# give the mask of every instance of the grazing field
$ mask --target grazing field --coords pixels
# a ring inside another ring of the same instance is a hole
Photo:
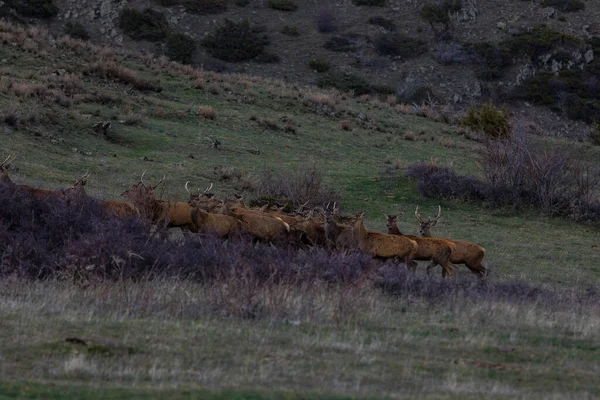
[[[483,287],[463,266],[457,283],[425,278],[422,265],[414,278],[406,276],[399,265],[372,266],[366,274],[333,284],[319,274],[309,280],[256,281],[243,267],[234,274],[206,279],[171,272],[157,277],[146,275],[83,284],[73,278],[44,280],[17,278],[0,267],[0,398],[257,398],[400,398],[404,397],[459,398],[593,398],[600,395],[598,382],[600,309],[597,283],[600,276],[600,237],[598,227],[543,215],[533,210],[514,212],[445,200],[435,235],[473,241],[485,247],[490,276]],[[86,171],[92,174],[86,189],[96,197],[115,199],[147,170],[145,179],[156,182],[165,174],[168,180],[162,198],[185,201],[184,182],[203,189],[212,181],[218,197],[252,191],[266,167],[291,173],[314,165],[322,174],[327,184],[340,192],[343,212],[367,211],[367,227],[384,231],[383,213],[406,213],[398,220],[402,230],[417,234],[414,206],[419,205],[423,216],[435,214],[439,201],[420,197],[413,183],[402,176],[408,164],[424,160],[452,166],[464,174],[479,175],[475,154],[482,144],[451,124],[452,118],[433,108],[391,105],[384,101],[243,76],[207,73],[144,55],[101,48],[68,38],[54,39],[39,28],[20,28],[0,22],[0,59],[11,60],[0,69],[0,157],[17,154],[10,175],[15,181],[48,188],[66,187]],[[591,161],[600,158],[600,149],[549,139],[546,145],[575,148]],[[104,121],[112,124],[105,132],[93,126]],[[216,244],[221,255],[232,249]],[[330,254],[325,265],[335,264]]]

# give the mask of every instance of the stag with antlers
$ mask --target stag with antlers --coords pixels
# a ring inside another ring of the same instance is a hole
[[[484,266],[482,261],[485,256],[485,249],[482,247],[474,243],[462,240],[447,239],[455,245],[455,249],[450,256],[450,262],[454,264],[465,264],[469,270],[480,277],[485,277],[487,273],[486,267]],[[434,219],[430,218],[426,221],[424,221],[419,213],[419,207],[417,206],[415,210],[415,216],[420,225],[420,234],[424,237],[431,238],[430,228],[436,225],[441,216],[441,206],[438,206],[438,212]],[[428,265],[428,269],[434,267]]]
[[[398,215],[389,215],[382,213],[386,219],[386,225],[388,229],[388,233],[408,238],[416,241],[418,248],[413,260],[421,261],[431,261],[426,270],[429,275],[430,270],[437,265],[442,266],[445,275],[454,276],[456,268],[450,261],[452,253],[455,251],[456,246],[449,240],[437,238],[428,238],[411,235],[406,235],[401,232],[398,227],[397,222],[398,217],[403,215],[402,213]],[[417,262],[413,261],[409,268],[415,273]]]
[[[8,171],[10,169],[10,165],[11,163],[16,157],[9,154],[9,155],[0,166],[0,183],[8,184],[12,184],[13,183],[9,176]]]
[[[188,203],[180,202],[172,202],[155,199],[154,190],[165,181],[166,176],[163,176],[162,180],[154,185],[147,185],[142,181],[146,171],[141,176],[139,182],[120,195],[132,202],[140,212],[140,214],[147,218],[151,224],[159,224],[168,227],[180,227],[185,234],[189,231],[195,232],[196,229],[191,217],[191,207]]]

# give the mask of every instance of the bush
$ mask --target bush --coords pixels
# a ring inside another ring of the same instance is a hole
[[[324,8],[319,11],[317,19],[317,28],[319,32],[324,33],[328,33],[336,31],[337,27],[335,21],[335,17],[333,13],[330,9]]]
[[[380,55],[400,57],[406,59],[417,57],[427,52],[427,45],[424,41],[401,34],[393,33],[381,35],[374,40],[375,51]]]
[[[370,17],[368,21],[369,24],[381,26],[382,27],[389,31],[395,31],[396,27],[395,23],[390,19],[389,19],[382,17],[376,16],[374,17]]]
[[[167,38],[167,56],[172,60],[185,64],[191,64],[193,59],[193,54],[196,48],[196,41],[188,36],[184,34],[180,33],[170,33]]]
[[[250,26],[249,22],[245,20],[239,23],[235,23],[229,19],[225,19],[224,24],[217,27],[215,32],[205,37],[201,43],[207,49],[208,53],[217,58],[224,61],[235,62],[239,62],[252,59],[263,53],[264,49],[269,43],[269,39],[264,33],[264,29]]]
[[[482,132],[492,139],[504,139],[510,137],[511,133],[511,127],[506,107],[503,107],[500,111],[491,101],[478,108],[474,106],[470,107],[465,117],[461,118],[460,123],[463,126],[478,132]]]
[[[297,28],[292,26],[286,25],[284,25],[281,29],[281,33],[286,35],[289,36],[299,36],[299,32]]]
[[[329,72],[320,76],[317,81],[317,85],[322,88],[333,87],[342,91],[353,91],[355,95],[372,94],[370,93],[395,94],[395,89],[381,85],[372,85],[365,79],[359,76],[351,74],[338,72]]]
[[[52,18],[57,14],[59,10],[52,0],[5,0],[4,2],[7,6],[12,8],[19,14],[23,16],[39,18]]]
[[[355,34],[349,34],[342,36],[335,36],[328,39],[324,44],[324,48],[331,51],[342,52],[349,52],[357,50],[363,38],[361,35]]]
[[[269,7],[276,10],[289,11],[295,11],[298,7],[295,1],[296,0],[269,0],[268,3],[268,7]]]
[[[384,7],[386,4],[385,0],[352,0],[353,3],[358,6],[371,6]]]
[[[434,94],[432,90],[429,86],[420,85],[416,85],[407,88],[398,93],[398,100],[403,103],[413,104],[412,103],[420,104],[424,103],[429,102],[434,98]]]
[[[585,3],[580,0],[544,0],[541,4],[545,7],[552,7],[560,11],[565,12],[572,12],[579,11],[585,9]]]
[[[176,5],[180,5],[185,7],[189,12],[202,15],[211,14],[217,14],[226,11],[227,7],[227,0],[156,0],[160,5],[167,7]]]
[[[66,34],[74,38],[84,40],[89,40],[90,36],[85,27],[85,26],[78,22],[74,21],[68,21],[65,25],[65,34]]]
[[[500,43],[500,47],[504,48],[512,54],[523,57],[527,57],[529,60],[534,61],[539,57],[549,52],[558,45],[563,46],[579,47],[582,43],[580,39],[574,36],[561,33],[553,30],[543,25],[537,25],[533,30],[522,35],[510,38]]]
[[[280,58],[278,54],[271,52],[264,51],[258,55],[254,60],[255,62],[264,63],[276,63],[280,61]]]
[[[427,4],[423,5],[420,11],[420,16],[429,23],[434,31],[436,31],[435,25],[439,24],[443,25],[444,32],[445,31],[449,30],[451,24],[450,13],[461,11],[462,4],[462,0],[446,0],[440,4]]]
[[[136,40],[161,41],[166,37],[168,30],[168,23],[164,14],[160,13],[148,8],[141,12],[135,9],[127,8],[122,11],[119,18],[119,26],[127,35]]]
[[[330,67],[328,61],[323,59],[312,59],[309,63],[309,67],[317,72],[324,72],[328,71]]]
[[[595,124],[590,134],[590,138],[592,142],[592,144],[596,146],[600,146],[600,124]]]
[[[475,70],[476,75],[479,79],[486,80],[494,80],[499,78],[503,75],[504,71],[511,63],[511,53],[505,48],[496,46],[492,44],[483,42],[484,43],[474,43],[468,44],[464,47],[469,53],[471,62],[476,65]]]
[[[237,6],[241,7],[245,7],[250,4],[250,0],[236,0],[235,3]]]
[[[483,201],[488,199],[488,187],[485,183],[473,178],[457,174],[448,168],[444,167],[440,167],[435,164],[419,163],[410,166],[406,174],[407,177],[417,181],[417,187],[419,191],[423,196],[433,198],[456,199],[463,201]]]

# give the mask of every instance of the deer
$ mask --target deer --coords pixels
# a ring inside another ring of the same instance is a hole
[[[241,231],[241,222],[237,219],[231,216],[222,214],[215,214],[205,211],[198,207],[191,208],[191,219],[195,226],[196,232],[203,233],[213,233],[222,238],[227,238]]]
[[[335,202],[331,210],[327,205],[322,211],[324,218],[324,233],[326,240],[326,245],[328,249],[347,250],[358,247],[357,246],[354,239],[354,230],[351,219],[354,217],[345,220],[351,224],[341,224],[336,221],[336,215],[339,211]]]
[[[214,193],[209,193],[213,186],[212,182],[203,192],[199,191],[202,189],[197,189],[197,193],[192,193],[188,187],[189,181],[187,181],[184,186],[185,189],[189,195],[188,204],[193,208],[199,207],[209,212],[213,212],[218,208],[222,206],[222,202],[214,198]]]
[[[413,260],[421,261],[431,261],[426,270],[428,275],[432,267],[438,265],[442,266],[445,275],[453,276],[456,268],[450,261],[451,256],[456,247],[454,243],[446,239],[421,237],[413,235],[406,235],[399,230],[397,223],[397,219],[404,214],[394,215],[383,214],[386,220],[386,225],[389,234],[405,237],[415,241],[417,244],[418,248]],[[416,271],[417,263],[413,261],[410,267],[413,273]]]
[[[85,190],[85,186],[90,175],[89,173],[86,173],[80,177],[72,186],[66,189],[62,190],[62,195],[69,199],[80,198],[84,198],[88,196]]]
[[[172,202],[155,199],[154,191],[159,185],[165,181],[166,176],[163,176],[162,180],[155,185],[147,185],[142,181],[146,171],[141,175],[139,182],[120,195],[132,202],[140,212],[144,216],[149,220],[151,224],[162,224],[166,227],[179,227],[185,234],[189,231],[195,232],[195,226],[192,221],[191,216],[191,207],[188,203],[180,202]]]
[[[273,217],[263,213],[239,207],[233,207],[228,204],[224,205],[223,214],[233,217],[240,221],[242,230],[248,233],[257,239],[273,243],[278,242],[283,243],[287,241],[290,231],[290,225],[277,217]]]
[[[409,269],[413,258],[417,252],[418,248],[417,243],[413,240],[405,237],[367,230],[364,224],[364,220],[365,212],[356,214],[356,220],[353,225],[354,240],[360,250],[365,253],[369,254],[376,258],[387,259],[392,258],[398,260],[403,259],[407,269]]]
[[[485,248],[482,247],[474,243],[462,240],[447,239],[455,245],[455,249],[450,256],[450,262],[454,264],[463,264],[467,266],[471,272],[482,278],[486,276],[487,270],[482,261],[485,256]],[[434,218],[430,218],[426,221],[424,221],[418,211],[419,207],[417,206],[415,210],[415,216],[419,223],[420,227],[420,235],[428,238],[432,237],[430,231],[431,227],[436,225],[441,216],[441,206],[438,206],[438,213]],[[444,270],[442,274],[446,274]]]
[[[16,158],[16,156],[9,155],[5,161],[0,164],[0,182],[15,187],[28,193],[32,196],[37,199],[58,198],[63,196],[62,191],[51,190],[49,189],[37,188],[24,184],[15,184],[10,178],[8,172],[10,165]]]

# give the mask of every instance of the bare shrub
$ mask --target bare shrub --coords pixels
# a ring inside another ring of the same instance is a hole
[[[265,197],[277,199],[283,202],[289,201],[294,205],[304,204],[308,202],[307,206],[320,206],[327,203],[339,200],[339,194],[333,189],[327,186],[323,181],[322,174],[314,164],[305,164],[300,166],[291,172],[265,168],[257,182],[255,193],[258,197]]]
[[[319,10],[317,18],[317,28],[319,32],[324,33],[328,33],[336,31],[337,27],[335,21],[335,17],[332,11],[328,8],[323,8]]]
[[[101,62],[93,64],[91,67],[92,72],[100,73],[105,76],[113,78],[125,84],[129,84],[136,89],[141,91],[148,90],[157,92],[161,92],[162,88],[158,85],[137,76],[136,72],[128,68],[119,66],[116,63],[112,62]]]
[[[344,130],[345,131],[350,131],[351,129],[351,122],[348,120],[341,120],[340,123],[340,129]]]

